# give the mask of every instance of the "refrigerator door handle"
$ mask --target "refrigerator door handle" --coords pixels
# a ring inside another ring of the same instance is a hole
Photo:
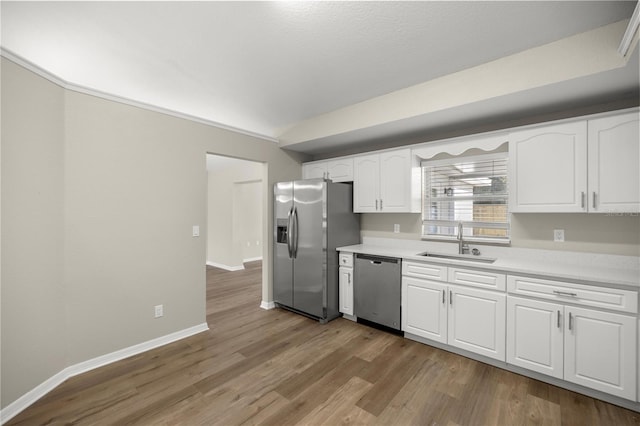
[[[292,206],[289,210],[288,214],[287,231],[287,246],[289,258],[293,258],[292,237],[292,218],[293,208]]]
[[[294,205],[293,210],[293,225],[292,244],[292,248],[293,256],[294,260],[297,256],[298,244],[298,220],[297,209]]]

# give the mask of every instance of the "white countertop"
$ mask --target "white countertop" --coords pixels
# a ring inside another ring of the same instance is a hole
[[[497,259],[494,263],[485,263],[452,259],[428,258],[417,254],[427,251],[445,254],[456,254],[457,244],[421,241],[365,237],[362,244],[340,247],[338,251],[400,258],[408,260],[450,265],[462,266],[508,273],[534,275],[549,279],[578,281],[585,284],[601,285],[636,290],[640,290],[640,256],[625,256],[529,249],[523,249],[507,247],[477,246],[482,252],[480,257],[488,257]]]

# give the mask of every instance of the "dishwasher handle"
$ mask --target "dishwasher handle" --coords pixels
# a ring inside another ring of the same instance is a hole
[[[400,263],[401,259],[399,258],[395,258],[378,256],[363,254],[356,254],[356,259],[367,260],[374,265],[380,265],[384,263],[391,263],[396,264]]]

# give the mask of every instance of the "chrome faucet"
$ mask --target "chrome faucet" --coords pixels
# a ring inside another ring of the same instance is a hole
[[[464,242],[463,237],[463,226],[462,221],[458,222],[458,236],[457,234],[459,253],[457,254],[469,254],[469,248],[468,244]]]

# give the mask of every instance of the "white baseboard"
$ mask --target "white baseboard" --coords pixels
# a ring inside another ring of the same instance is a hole
[[[275,304],[273,301],[269,302],[267,302],[263,300],[260,305],[260,308],[267,310],[273,309],[275,308]]]
[[[244,265],[235,266],[231,266],[214,262],[207,261],[206,263],[209,267],[210,266],[222,269],[229,271],[235,271],[242,270],[244,269]]]
[[[135,345],[101,356],[70,366],[61,371],[48,379],[16,400],[0,411],[0,424],[4,424],[61,384],[66,380],[72,377],[100,367],[182,339],[200,333],[209,329],[207,323],[198,325]]]
[[[263,259],[262,256],[258,256],[260,257],[256,257],[244,259],[243,260],[244,263],[249,262],[257,261],[261,261]]]

